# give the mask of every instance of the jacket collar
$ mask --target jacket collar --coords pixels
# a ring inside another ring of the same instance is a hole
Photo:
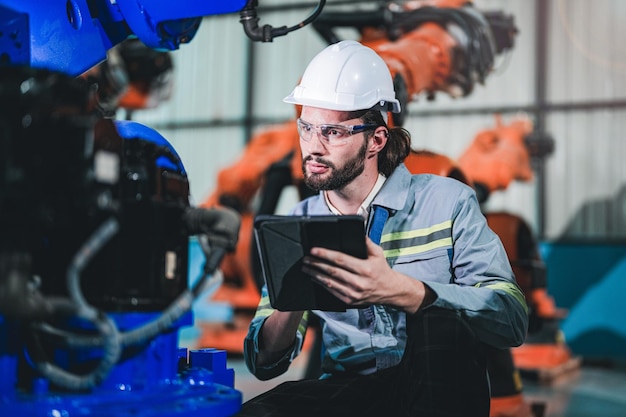
[[[411,182],[411,174],[405,166],[404,164],[400,164],[392,173],[385,183],[380,191],[373,200],[372,205],[376,205],[387,208],[393,212],[397,211],[403,208],[406,202]]]

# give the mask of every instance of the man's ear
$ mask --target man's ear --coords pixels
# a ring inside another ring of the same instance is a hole
[[[387,130],[384,126],[379,126],[371,137],[370,144],[368,150],[371,154],[379,153],[385,146],[387,142],[389,135]]]

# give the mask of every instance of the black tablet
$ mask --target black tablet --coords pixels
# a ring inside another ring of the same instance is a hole
[[[324,288],[312,281],[310,277],[302,272],[302,258],[314,247],[323,247],[343,252],[363,259],[367,257],[364,220],[360,215],[297,216],[260,215],[255,218],[254,230],[263,276],[268,288],[271,306],[280,311],[316,310],[333,311],[345,311],[347,306]]]

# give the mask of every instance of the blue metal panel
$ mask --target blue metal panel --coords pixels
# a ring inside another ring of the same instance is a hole
[[[245,0],[219,2],[187,0],[178,1],[132,0],[119,0],[115,2],[100,0],[89,3],[85,0],[4,0],[0,8],[0,22],[4,35],[0,37],[0,52],[6,65],[24,65],[58,71],[73,75],[79,75],[105,59],[108,49],[131,36],[136,36],[150,47],[172,50],[178,49],[181,43],[187,43],[194,37],[203,16],[234,12],[243,8]]]
[[[5,64],[23,66],[29,65],[30,61],[30,50],[27,46],[29,43],[29,27],[27,14],[17,12],[0,5],[0,26],[2,29],[2,34],[0,34],[0,45],[1,59]]]
[[[558,307],[568,309],[568,314],[561,326],[568,345],[574,353],[588,357],[625,360],[626,356],[626,324],[623,319],[626,314],[626,306],[622,301],[626,288],[626,245],[620,244],[577,242],[560,242],[542,242],[540,246],[542,257],[546,264],[548,275],[548,292],[553,296]]]
[[[106,58],[107,46],[103,40],[98,26],[90,16],[89,10],[86,0],[5,0],[1,7],[4,11],[3,15],[8,15],[10,11],[28,16],[27,23],[23,21],[13,29],[19,36],[30,40],[8,52],[17,52],[18,60],[11,59],[11,65],[16,61],[22,65],[21,58],[25,53],[30,56],[30,66],[60,71],[75,75],[79,74]],[[0,25],[4,28],[6,21],[1,21]]]

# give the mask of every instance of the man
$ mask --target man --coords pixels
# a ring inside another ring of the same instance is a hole
[[[387,126],[386,113],[401,111],[386,63],[372,50],[354,41],[343,41],[323,49],[309,64],[298,87],[283,101],[303,106],[298,124],[305,182],[320,193],[299,203],[291,213],[297,215],[361,214],[368,230],[367,260],[316,247],[305,259],[303,272],[347,304],[365,306],[341,312],[314,311],[321,321],[324,349],[322,379],[285,383],[244,404],[240,416],[489,416],[490,394],[482,344],[502,348],[519,345],[524,341],[527,325],[526,306],[498,237],[488,228],[472,189],[455,180],[433,175],[411,175],[402,163],[410,149],[410,136],[403,128]],[[246,365],[260,379],[269,379],[284,373],[302,347],[309,312],[284,312],[271,309],[266,288],[244,344]]]

